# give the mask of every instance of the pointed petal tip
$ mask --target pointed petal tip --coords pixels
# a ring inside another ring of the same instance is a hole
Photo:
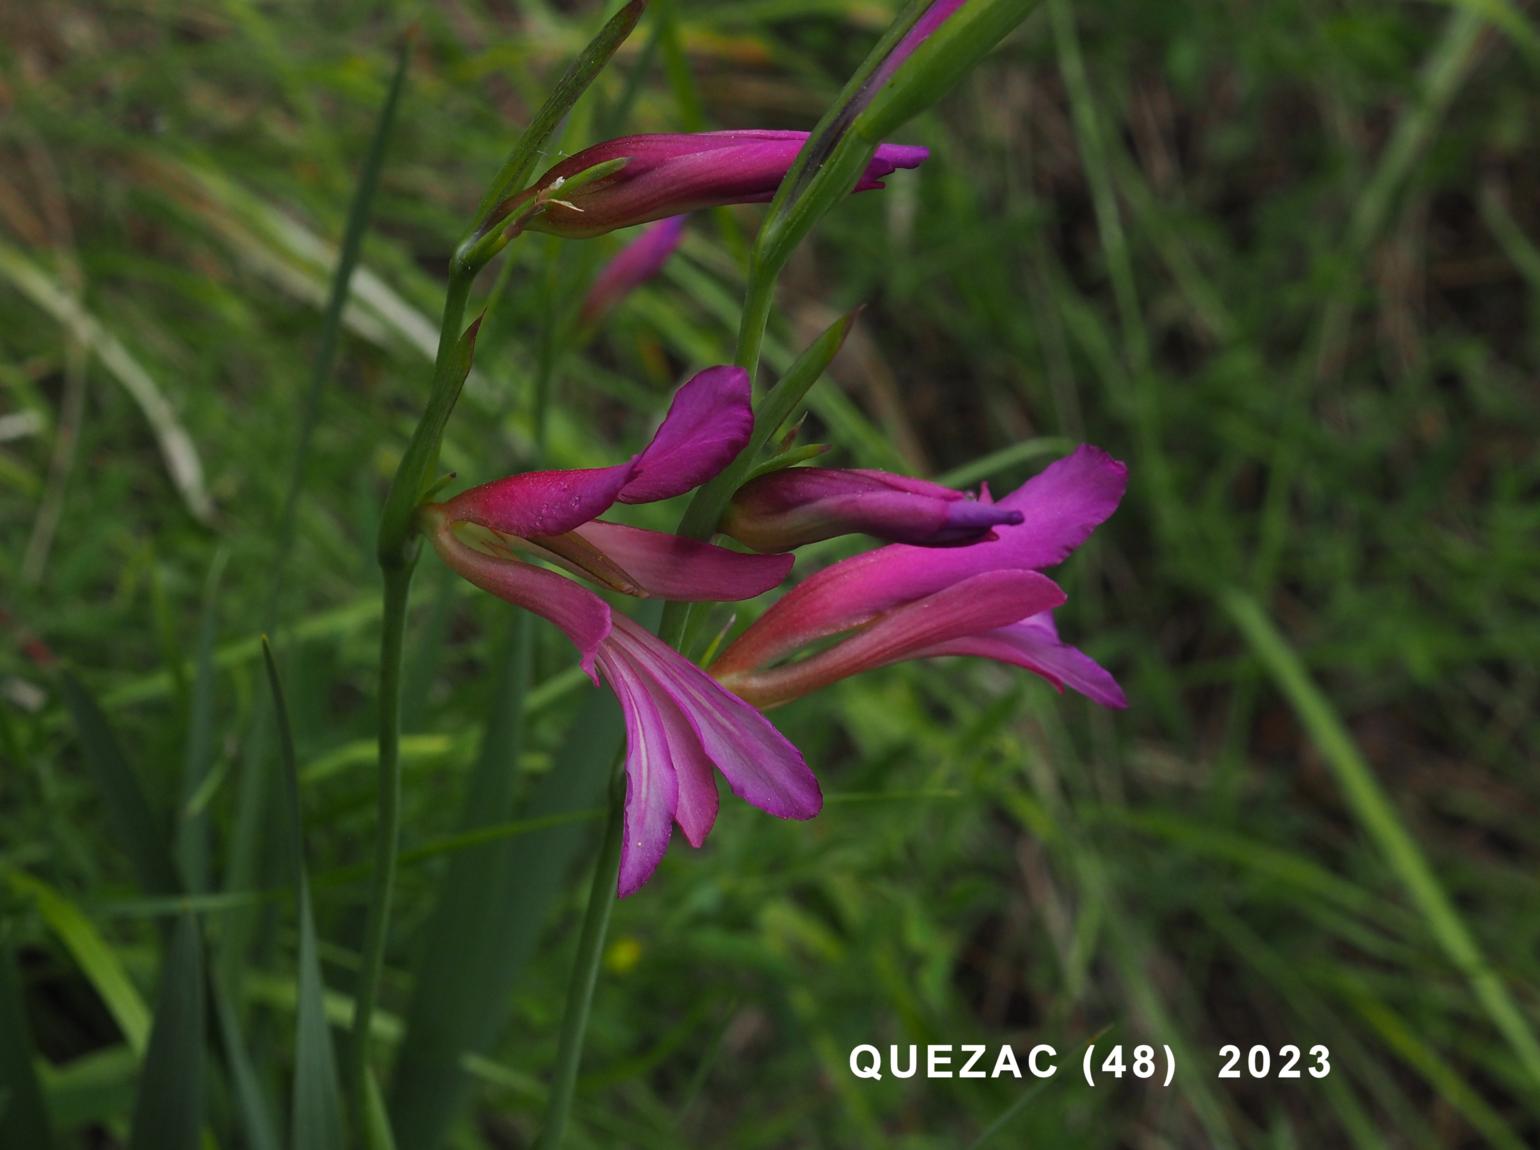
[[[648,446],[635,458],[633,474],[619,495],[620,501],[633,504],[663,500],[692,489],[718,473],[736,457],[748,440],[754,425],[748,372],[734,365],[717,365],[700,371],[679,388],[661,426]]]

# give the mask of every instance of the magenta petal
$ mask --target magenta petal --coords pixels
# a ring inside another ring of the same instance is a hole
[[[784,818],[809,819],[818,813],[823,803],[818,782],[799,751],[755,708],[731,693],[695,665],[626,618],[617,615],[611,641],[626,651],[638,669],[645,669],[654,680],[654,690],[664,691],[683,713],[699,737],[706,756],[725,777],[735,795],[769,813]]]
[[[596,520],[575,529],[575,533],[594,546],[626,573],[647,596],[680,601],[738,601],[752,598],[779,585],[787,577],[795,561],[792,555],[750,555],[675,535]]]
[[[1097,448],[1083,446],[992,507],[1022,513],[1022,523],[996,526],[993,538],[956,548],[934,549],[895,543],[832,565],[789,591],[725,652],[716,665],[725,676],[760,668],[813,640],[851,629],[902,603],[931,594],[971,576],[993,570],[1035,569],[1060,563],[1116,507],[1126,484],[1126,467]]]
[[[610,644],[600,658],[601,667],[622,708],[627,732],[626,761],[627,790],[623,814],[623,833],[617,892],[623,897],[636,891],[651,875],[662,860],[670,838],[678,802],[677,763],[703,753],[692,730],[668,712],[666,699],[651,692],[649,682],[618,646]]]
[[[807,138],[807,132],[740,130],[706,133],[638,135],[609,140],[579,152],[549,169],[537,182],[501,204],[496,218],[516,220],[515,227],[581,238],[717,205],[771,201]],[[898,168],[915,166],[926,157],[926,149],[880,144],[855,190],[881,187],[880,179]],[[572,178],[618,159],[625,162],[608,173],[566,186]]]
[[[678,783],[678,799],[675,818],[687,841],[695,848],[701,847],[714,824],[719,809],[719,797],[713,765],[702,752],[676,757],[675,766]],[[682,725],[693,734],[686,718],[670,703],[660,705],[660,710],[669,707]]]
[[[1049,567],[1061,562],[1116,510],[1127,486],[1127,466],[1096,447],[1082,444],[1070,455],[1054,463],[1011,494],[998,501],[997,506],[1022,512],[1024,522],[1000,533],[1017,565],[1035,568]]]
[[[454,536],[452,521],[443,516],[442,509],[434,509],[429,535],[436,551],[447,565],[466,580],[488,592],[557,624],[579,650],[583,669],[595,682],[595,660],[602,643],[611,634],[612,618],[610,607],[600,597],[570,579],[517,560],[489,556]]]
[[[450,520],[475,523],[502,533],[525,538],[560,535],[594,518],[613,505],[633,475],[635,462],[605,468],[539,471],[510,476],[468,490],[440,505]]]
[[[851,637],[808,658],[765,671],[727,678],[727,685],[762,707],[781,704],[862,672],[914,657],[940,644],[990,632],[1064,603],[1065,595],[1050,578],[1034,571],[995,571],[973,576],[938,592],[897,607]]]
[[[1066,685],[1105,707],[1122,708],[1127,706],[1126,696],[1111,674],[1082,652],[1059,640],[1049,612],[1045,612],[984,634],[946,641],[917,652],[915,656],[924,658],[948,655],[964,655],[981,657],[1022,667],[1042,677],[1061,690]]]
[[[916,168],[929,157],[929,149],[923,146],[914,146],[883,144],[878,146],[864,173],[852,190],[856,192],[880,189],[884,187],[882,180],[896,170]]]
[[[589,289],[581,309],[581,320],[586,324],[594,323],[633,290],[657,274],[679,245],[687,217],[682,215],[660,220],[646,227],[640,236],[623,248],[602,270]]]
[[[753,425],[749,377],[743,369],[727,365],[708,368],[695,375],[679,389],[666,416],[650,444],[633,461],[633,471],[618,495],[621,501],[634,504],[661,500],[686,492],[714,476],[733,460],[748,441]]]

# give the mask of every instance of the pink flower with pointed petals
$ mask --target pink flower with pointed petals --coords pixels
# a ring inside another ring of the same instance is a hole
[[[796,467],[769,473],[747,483],[735,493],[720,531],[757,551],[781,551],[844,534],[863,533],[890,541],[931,547],[960,545],[986,539],[994,527],[1021,523],[1021,511],[973,499],[962,492],[929,482],[875,470]]]
[[[681,215],[660,220],[646,227],[640,236],[623,248],[603,269],[590,288],[582,304],[580,318],[585,325],[594,323],[637,287],[656,276],[681,242],[686,216]]]
[[[1038,570],[1061,563],[1117,507],[1126,486],[1126,466],[1095,447],[1083,446],[992,506],[1018,514],[1018,522],[994,524],[991,538],[958,547],[937,549],[895,543],[835,564],[792,589],[721,654],[710,672],[741,696],[764,707],[780,704],[853,674],[901,660],[959,654],[980,656],[1024,667],[1061,688],[1067,685],[1108,706],[1123,707],[1126,699],[1111,676],[1081,652],[1060,642],[1049,613],[1065,600],[1061,589]],[[855,635],[799,661],[782,661],[814,641],[854,631]]]
[[[514,230],[537,230],[576,239],[597,236],[613,230],[715,206],[770,201],[807,138],[806,131],[738,130],[687,134],[657,134],[622,137],[594,145],[553,166],[535,184],[511,197],[494,214],[494,220],[512,220]],[[854,189],[858,192],[883,188],[882,179],[899,168],[915,168],[929,155],[926,148],[881,144]],[[586,180],[582,173],[613,163],[614,168]]]
[[[715,770],[741,798],[779,817],[806,819],[818,813],[822,800],[817,781],[799,752],[760,713],[674,650],[609,607],[599,595],[562,575],[522,560],[525,555],[552,562],[615,591],[683,600],[734,600],[752,597],[783,581],[792,564],[791,555],[748,555],[696,541],[600,520],[596,517],[617,502],[649,502],[681,494],[715,475],[740,452],[752,429],[746,372],[726,367],[703,371],[681,388],[651,444],[628,462],[608,468],[528,473],[478,487],[419,511],[421,527],[444,562],[469,582],[557,625],[577,647],[585,673],[610,685],[622,707],[627,726],[627,784],[619,895],[634,893],[657,867],[676,821],[693,846],[702,844],[716,816]]]

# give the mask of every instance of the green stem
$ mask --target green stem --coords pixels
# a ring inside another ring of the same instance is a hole
[[[384,613],[381,644],[376,829],[374,861],[352,1029],[353,1040],[348,1093],[356,1130],[367,1130],[370,1028],[384,962],[384,952],[399,849],[400,802],[400,773],[399,752],[402,661],[409,592],[414,563],[384,569]]]
[[[365,937],[355,998],[347,1094],[355,1131],[369,1131],[369,1037],[382,969],[399,848],[400,786],[399,744],[404,636],[411,581],[418,553],[413,518],[425,485],[436,469],[443,429],[456,402],[468,363],[458,356],[466,303],[478,267],[463,258],[464,244],[451,265],[429,400],[393,479],[381,519],[377,549],[384,585],[379,693],[376,835],[370,895],[366,911]]]
[[[625,792],[624,757],[619,757],[613,769],[608,816],[587,905],[565,1006],[554,1077],[543,1126],[536,1150],[557,1150],[562,1143],[574,1095],[585,1035],[611,911],[615,902],[620,862]]]
[[[380,565],[385,570],[411,565],[415,556],[413,519],[425,486],[434,478],[444,428],[458,398],[464,375],[458,351],[463,330],[465,310],[470,288],[480,266],[466,262],[458,253],[451,266],[429,400],[394,477],[382,515],[377,546]]]
[[[755,257],[750,268],[734,363],[749,373],[751,386],[756,376],[764,338],[772,308],[779,267],[769,265]]]

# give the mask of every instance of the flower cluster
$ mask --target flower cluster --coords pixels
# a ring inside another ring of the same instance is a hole
[[[968,654],[1015,664],[1109,706],[1123,706],[1123,695],[1107,671],[1057,637],[1050,613],[1066,597],[1040,569],[1060,562],[1118,505],[1125,479],[1124,467],[1094,448],[1082,448],[998,503],[904,477],[862,470],[790,469],[757,479],[738,491],[723,532],[767,554],[747,553],[598,518],[616,504],[653,502],[681,494],[714,476],[742,450],[753,428],[747,376],[735,367],[704,370],[682,387],[650,444],[628,462],[605,468],[524,473],[483,485],[420,511],[423,530],[445,563],[476,586],[555,623],[578,649],[584,671],[616,693],[627,726],[627,784],[619,894],[635,892],[658,866],[676,823],[692,846],[702,845],[717,814],[716,772],[740,798],[780,818],[810,819],[823,805],[819,785],[803,757],[760,712],[851,675],[905,659]],[[902,540],[835,564],[794,587],[728,647],[707,672],[619,613],[596,593],[538,563],[557,566],[614,593],[686,601],[751,599],[783,583],[794,563],[784,549],[847,532]],[[804,659],[790,657],[830,636],[846,636]]]
[[[624,463],[602,468],[540,471],[506,477],[419,508],[418,525],[444,562],[472,584],[555,623],[575,645],[586,674],[612,689],[624,713],[627,739],[619,894],[634,893],[659,865],[676,823],[692,846],[702,845],[718,813],[717,773],[740,798],[780,818],[810,819],[823,805],[819,784],[801,754],[760,712],[863,671],[907,659],[968,654],[1020,666],[1109,706],[1124,706],[1123,694],[1106,670],[1058,638],[1051,614],[1066,596],[1042,571],[1061,562],[1115,509],[1124,490],[1125,467],[1096,448],[1083,447],[1000,501],[880,471],[793,467],[758,476],[737,490],[719,530],[748,552],[601,519],[615,505],[654,502],[685,493],[722,472],[750,442],[754,420],[747,372],[726,366],[704,369],[682,386],[649,445]],[[659,268],[678,243],[684,213],[709,205],[769,200],[807,137],[796,132],[723,132],[681,136],[633,136],[596,146],[555,166],[494,214],[503,226],[581,237],[661,219],[602,273],[583,310],[590,323]],[[887,544],[833,565],[793,587],[704,670],[553,566],[614,594],[680,601],[738,601],[764,594],[789,578],[796,547],[845,534],[873,535]],[[881,177],[924,160],[925,149],[881,145],[854,190],[882,187]],[[936,24],[957,6],[942,2]]]
[[[859,672],[903,660],[969,654],[1016,665],[1110,707],[1125,706],[1124,694],[1109,674],[1086,655],[1060,641],[1050,613],[1066,599],[1061,589],[1040,571],[1063,561],[1117,507],[1126,486],[1126,467],[1095,447],[1083,446],[996,503],[984,491],[976,502],[931,485],[867,472],[843,472],[850,495],[820,495],[842,485],[822,476],[807,488],[814,497],[801,507],[787,507],[751,484],[741,491],[723,530],[747,542],[821,537],[834,529],[902,540],[832,565],[792,589],[729,646],[711,667],[713,675],[739,695],[762,706],[778,705]],[[849,636],[800,660],[787,659],[812,643],[843,634]],[[777,480],[778,492],[794,490],[800,482],[795,469]],[[958,545],[963,524],[976,533],[967,545]],[[867,494],[869,485],[880,482],[890,489]]]

